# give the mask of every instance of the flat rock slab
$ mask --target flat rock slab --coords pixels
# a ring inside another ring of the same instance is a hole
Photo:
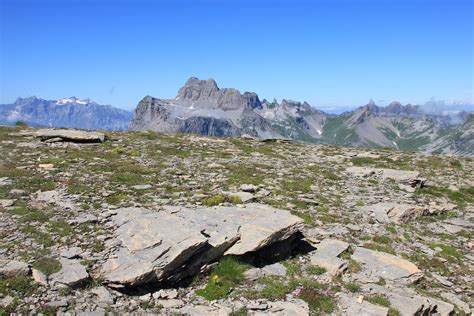
[[[252,315],[267,315],[290,316],[306,316],[310,315],[309,305],[304,301],[299,299],[293,299],[288,301],[281,301],[269,302],[268,310],[262,311],[251,311],[247,314]]]
[[[111,218],[117,228],[115,234],[120,246],[103,265],[102,274],[110,286],[134,286],[151,282],[175,281],[198,272],[202,266],[224,255],[242,255],[256,251],[275,242],[288,239],[303,227],[303,220],[285,211],[259,204],[248,204],[247,207],[221,207],[193,209],[169,206],[159,212],[141,208],[123,208],[115,210],[116,214]]]
[[[452,315],[454,311],[454,307],[453,305],[443,301],[429,297],[422,296],[412,289],[407,287],[390,287],[388,288],[374,284],[369,286],[371,287],[366,290],[372,294],[382,295],[388,298],[392,307],[399,311],[402,316],[421,315],[430,315],[435,314],[445,316]]]
[[[73,260],[65,258],[60,258],[60,262],[62,266],[60,271],[51,275],[50,278],[51,283],[57,283],[65,285],[74,288],[80,287],[82,285],[89,279],[89,275],[85,267],[81,265],[80,261],[75,259]]]
[[[312,264],[320,266],[324,268],[333,275],[338,275],[342,273],[347,267],[347,261],[338,257],[341,253],[348,249],[349,245],[348,243],[335,239],[327,239],[329,238],[323,240],[318,244],[314,246],[318,249],[311,253],[310,259]]]
[[[252,268],[246,271],[245,272],[244,274],[246,278],[251,280],[255,280],[261,277],[270,276],[285,276],[287,273],[287,269],[280,263],[273,263],[275,264],[268,265],[262,268]]]
[[[41,139],[42,141],[46,141],[50,139],[59,139],[63,141],[76,142],[104,142],[106,137],[104,133],[96,132],[83,131],[79,130],[67,129],[39,129],[35,131],[28,134],[34,136]]]
[[[355,275],[361,282],[370,283],[375,283],[381,278],[390,281],[397,282],[401,284],[410,284],[421,278],[422,274],[416,265],[406,260],[390,254],[376,251],[360,247],[356,247],[354,252],[351,258],[362,264],[362,271]]]
[[[357,209],[365,213],[371,213],[378,222],[383,223],[393,222],[398,223],[404,223],[417,218],[431,214],[429,209],[427,207],[408,204],[400,204],[388,202],[382,202],[376,204],[358,207]]]
[[[9,277],[26,276],[30,274],[30,268],[28,264],[24,262],[13,260],[0,260],[0,276],[3,277]]]
[[[223,306],[217,306],[197,305],[189,305],[182,307],[179,311],[181,315],[198,316],[224,316],[231,315],[232,311],[230,308]]]
[[[347,172],[356,176],[364,177],[377,176],[383,179],[391,179],[399,183],[412,187],[420,187],[425,183],[425,179],[422,179],[419,177],[420,173],[416,171],[400,170],[395,169],[379,168],[363,167],[353,166],[346,169]]]

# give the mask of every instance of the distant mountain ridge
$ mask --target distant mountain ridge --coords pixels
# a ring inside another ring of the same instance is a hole
[[[228,88],[220,89],[214,79],[202,80],[192,76],[179,91],[174,99],[161,99],[147,96],[141,100],[135,110],[134,117],[130,126],[130,130],[148,130],[171,133],[194,133],[213,136],[237,136],[248,135],[260,138],[289,138],[300,142],[333,144],[343,146],[368,147],[390,147],[394,149],[462,154],[474,154],[472,114],[467,112],[453,113],[449,115],[426,113],[421,106],[394,102],[384,107],[377,106],[373,100],[355,110],[338,115],[332,115],[316,109],[306,102],[300,102],[288,100],[276,101],[260,100],[255,92],[245,92],[241,94],[239,90]]]
[[[114,130],[127,130],[133,115],[131,112],[113,107],[109,105],[100,105],[89,99],[85,99],[81,100],[75,97],[71,97],[57,100],[46,100],[32,96],[27,98],[19,98],[12,104],[0,105],[0,124],[12,125],[18,121],[22,121],[32,126],[60,127],[71,128],[93,129]]]

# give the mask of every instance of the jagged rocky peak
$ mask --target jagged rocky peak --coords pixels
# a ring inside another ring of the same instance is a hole
[[[374,99],[370,99],[368,103],[368,104],[365,105],[365,108],[369,111],[375,113],[377,113],[379,111],[379,107],[377,106],[373,100]]]
[[[219,108],[223,110],[253,109],[262,107],[262,106],[257,94],[252,92],[244,92],[242,95],[239,90],[231,88],[226,88],[220,89],[214,79],[201,80],[195,77],[191,77],[179,91],[174,101],[176,103],[192,103],[193,106],[200,107],[206,107]]]
[[[214,94],[220,90],[217,85],[216,81],[214,79],[210,78],[206,80],[201,80],[195,77],[190,77],[187,81],[183,87],[179,90],[176,99],[189,99],[194,101],[203,98],[210,97]]]

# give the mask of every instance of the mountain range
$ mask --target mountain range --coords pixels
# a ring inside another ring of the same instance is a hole
[[[31,126],[54,127],[76,128],[89,129],[122,130],[127,130],[133,116],[132,112],[116,108],[109,105],[101,105],[89,99],[81,100],[75,97],[71,97],[57,100],[46,100],[32,96],[27,98],[19,98],[12,104],[0,105],[0,124],[11,125],[19,121],[26,123]]]
[[[429,111],[423,106],[393,102],[384,107],[378,106],[371,99],[367,104],[356,109],[337,115],[326,113],[315,108],[308,103],[289,100],[276,101],[260,100],[255,92],[244,92],[231,88],[219,88],[214,79],[202,80],[192,76],[179,90],[175,99],[163,99],[147,96],[140,101],[133,113],[107,105],[100,105],[89,99],[81,100],[74,97],[56,100],[46,100],[35,97],[19,98],[12,104],[0,105],[0,124],[13,124],[18,121],[22,121],[32,126],[43,126],[90,129],[150,131],[169,133],[193,133],[211,136],[252,137],[263,139],[289,139],[303,143],[321,143],[352,147],[389,148],[410,151],[421,151],[463,155],[474,155],[474,112],[457,112],[441,113]]]
[[[352,111],[335,116],[316,109],[306,102],[300,102],[289,100],[275,101],[260,100],[257,94],[252,92],[240,93],[237,89],[227,88],[220,89],[214,79],[202,80],[192,77],[185,84],[174,99],[162,99],[146,96],[139,102],[130,126],[130,130],[149,130],[170,133],[194,133],[213,136],[241,136],[246,135],[258,138],[288,138],[298,142],[331,144],[343,146],[380,148],[387,147],[402,150],[436,152],[456,154],[474,154],[474,114],[467,112],[450,113],[450,115],[427,113],[420,105],[403,105],[398,102],[393,102],[384,107],[379,107],[371,99],[367,104]]]

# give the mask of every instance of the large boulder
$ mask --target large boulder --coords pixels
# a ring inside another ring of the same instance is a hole
[[[285,211],[258,204],[248,204],[247,207],[219,207],[194,209],[168,206],[159,212],[141,208],[118,208],[112,219],[116,227],[115,233],[120,245],[102,267],[102,272],[105,279],[111,286],[134,286],[152,282],[156,285],[165,281],[174,282],[198,272],[202,266],[224,255],[238,256],[248,254],[280,241],[287,240],[302,228],[303,220]]]

